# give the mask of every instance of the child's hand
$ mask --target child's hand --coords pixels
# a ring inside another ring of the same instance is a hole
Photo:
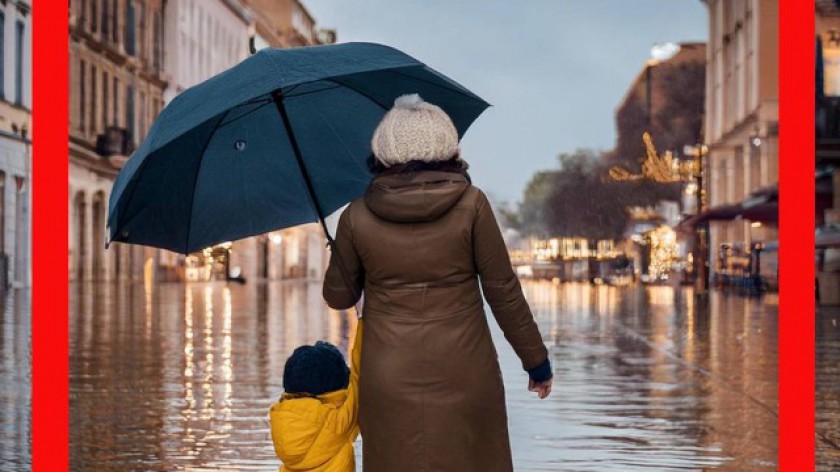
[[[534,392],[538,393],[539,398],[542,399],[546,398],[550,393],[552,388],[553,378],[552,378],[542,382],[537,382],[529,379],[528,389],[530,392]]]

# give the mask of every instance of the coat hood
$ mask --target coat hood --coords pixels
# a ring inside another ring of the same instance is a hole
[[[275,451],[283,463],[295,469],[307,469],[319,467],[334,458],[340,449],[346,446],[346,440],[338,435],[324,434],[330,411],[336,409],[346,400],[348,390],[340,390],[309,398],[284,398],[272,405],[269,416],[272,420],[273,436],[275,440]]]
[[[369,185],[364,198],[366,204],[372,213],[385,220],[400,223],[417,223],[434,221],[444,215],[459,201],[470,184],[465,176],[461,173],[438,171],[421,171],[401,174],[386,174],[378,176]]]

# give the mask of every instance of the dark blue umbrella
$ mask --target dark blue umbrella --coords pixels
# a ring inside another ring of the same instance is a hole
[[[364,42],[290,49],[268,49],[260,51],[238,65],[178,95],[160,114],[149,134],[116,178],[109,202],[109,240],[157,247],[187,254],[224,241],[230,241],[304,223],[318,221],[363,194],[371,178],[367,163],[373,130],[397,97],[407,93],[419,93],[423,99],[446,110],[462,137],[470,125],[489,105],[464,87],[408,55],[386,46]]]

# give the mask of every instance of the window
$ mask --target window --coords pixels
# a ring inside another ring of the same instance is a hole
[[[112,80],[113,84],[113,100],[112,121],[113,126],[119,126],[118,103],[119,105],[119,83],[118,79],[115,75]]]
[[[112,0],[102,0],[101,19],[101,31],[103,35],[103,40],[106,40],[110,38],[110,33],[109,29],[110,25],[109,16],[109,2]]]
[[[198,21],[197,19],[198,29],[197,37],[198,45],[197,44],[198,52],[198,59],[197,71],[199,76],[199,80],[203,79],[205,75],[204,66],[204,57],[206,41],[205,38],[205,32],[204,11],[200,9],[198,15]]]
[[[840,96],[840,39],[840,35],[837,30],[832,29],[821,35],[823,49],[822,53],[824,81],[824,89],[823,91],[826,96]]]
[[[86,101],[86,64],[84,60],[80,60],[79,93],[79,129],[83,132],[85,131]]]
[[[138,28],[138,56],[142,59],[147,59],[147,51],[146,44],[147,38],[146,29],[145,4],[141,2],[137,6],[138,10],[137,14],[139,23]]]
[[[145,93],[141,91],[139,94],[140,110],[139,124],[138,135],[138,141],[145,138],[146,129],[147,113],[146,98]]]
[[[111,37],[114,44],[118,43],[119,39],[119,30],[118,26],[119,10],[119,0],[113,0],[112,4],[111,13],[112,26],[111,29],[112,33]]]
[[[23,104],[23,64],[24,58],[23,53],[24,39],[24,32],[25,26],[22,21],[17,21],[16,26],[16,43],[15,58],[16,62],[15,77],[16,104],[21,105]]]
[[[155,71],[160,71],[162,67],[162,49],[163,23],[160,11],[154,13],[155,14],[153,18],[153,66]]]
[[[154,53],[156,34],[156,16],[151,15],[149,19],[149,27],[150,33],[146,33],[151,37],[146,38],[147,43],[151,41],[150,45],[150,49],[147,49],[146,56],[148,60],[151,67],[154,67],[154,62],[155,60]]]
[[[4,79],[5,77],[5,15],[0,11],[0,99],[5,99],[5,89],[3,77]]]
[[[80,24],[83,29],[86,27],[87,16],[88,4],[87,0],[80,0],[79,12],[80,10],[79,16]]]
[[[135,36],[135,9],[133,1],[129,0],[126,5],[125,43],[126,52],[130,55],[136,55]]]
[[[97,21],[98,23],[98,4],[100,0],[93,0],[91,6],[90,24],[91,32],[96,33],[98,26]]]
[[[97,117],[96,113],[97,105],[97,72],[95,66],[91,65],[91,69],[90,73],[91,77],[91,104],[90,108],[91,116],[91,134],[95,134],[98,129]]]
[[[5,191],[6,173],[1,171],[0,172],[0,253],[5,253],[5,230],[6,228],[5,221],[6,214],[5,209]]]
[[[135,103],[134,89],[130,84],[127,88],[126,101],[126,128],[130,134],[133,139],[137,134],[135,128],[135,107],[134,103]]]
[[[103,127],[106,128],[109,124],[108,116],[109,114],[109,83],[108,76],[107,72],[103,70],[102,73],[102,119]]]

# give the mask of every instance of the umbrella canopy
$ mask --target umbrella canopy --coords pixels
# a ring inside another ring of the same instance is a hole
[[[367,164],[373,130],[398,96],[417,92],[427,101],[443,108],[453,120],[460,136],[489,105],[469,90],[415,59],[393,48],[369,42],[287,49],[264,49],[232,68],[178,95],[161,113],[144,140],[117,177],[109,201],[109,240],[157,247],[187,254],[215,244],[319,220],[362,195],[371,178]]]

